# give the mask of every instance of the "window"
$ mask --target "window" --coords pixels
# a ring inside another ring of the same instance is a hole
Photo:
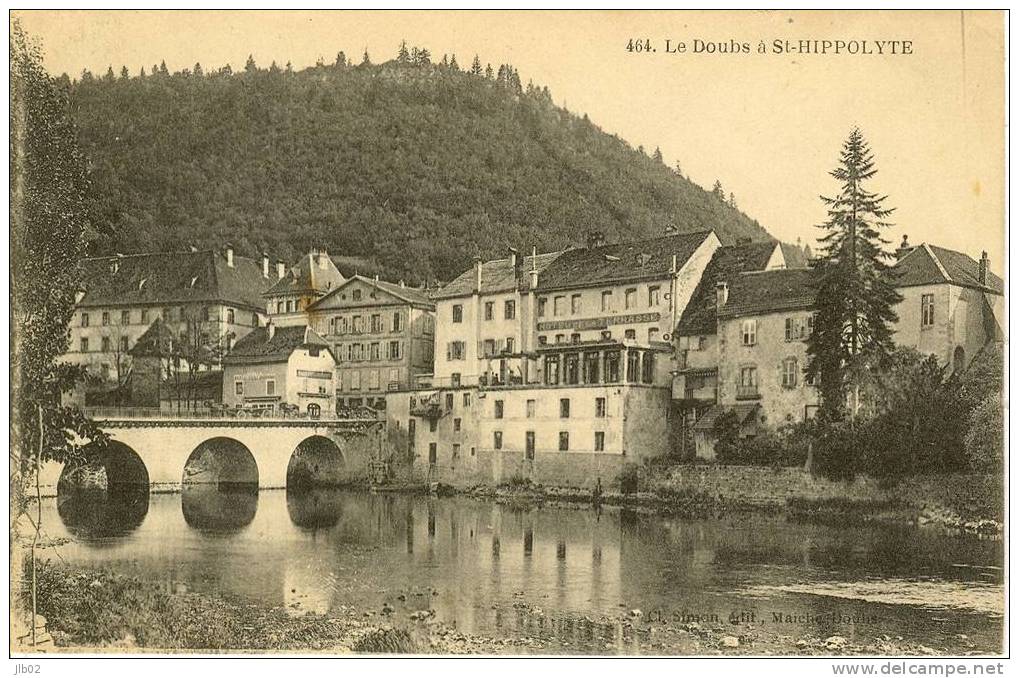
[[[624,305],[625,309],[630,309],[635,308],[636,304],[636,294],[637,290],[634,288],[630,288],[625,291]]]
[[[488,357],[494,356],[496,352],[495,339],[485,339],[483,342],[483,356]]]
[[[370,329],[371,333],[382,333],[382,319],[380,314],[373,314],[370,318]]]
[[[605,439],[605,433],[601,431],[596,431],[594,434],[594,451],[604,451]]]
[[[580,355],[577,353],[570,353],[563,356],[563,383],[571,385],[579,384],[580,374]]]
[[[371,370],[369,373],[369,390],[380,390],[380,375],[378,370]]]
[[[544,317],[546,314],[547,298],[538,298],[537,303],[537,317]]]
[[[489,321],[493,320],[494,316],[494,302],[489,301],[484,303],[484,320]]]
[[[345,316],[337,319],[337,332],[340,334],[346,334],[348,331],[348,320]]]
[[[372,342],[369,347],[370,351],[370,357],[369,355],[371,361],[379,361],[381,356],[380,351],[380,346],[379,342]]]
[[[293,312],[295,309],[295,305],[294,300],[287,300],[286,303],[286,312]]]
[[[235,381],[235,395],[241,396],[244,392],[244,385],[242,381]]]
[[[173,318],[172,308],[166,307],[162,309],[162,318],[164,323],[171,322]]]
[[[101,317],[101,324],[104,326],[108,326],[110,323],[110,313],[107,311],[103,311]]]
[[[581,294],[573,294],[571,297],[571,314],[577,315],[581,313]]]
[[[401,312],[397,311],[393,313],[392,322],[392,332],[397,332],[402,331],[402,317]]]
[[[148,321],[148,309],[142,309],[140,313],[140,319],[142,324],[146,324]]]
[[[364,349],[365,345],[361,343],[352,344],[352,360],[357,361],[361,361],[365,359],[365,353]]]
[[[89,345],[88,338],[80,338],[80,352],[89,352]]]
[[[737,386],[737,398],[756,398],[758,393],[757,370],[755,366],[747,366],[740,368],[739,379]]]
[[[560,398],[560,418],[566,419],[570,417],[570,398]]]
[[[556,334],[555,337],[555,343],[558,344],[564,343],[565,339],[565,334]]]
[[[504,319],[515,319],[516,315],[515,302],[514,300],[508,300],[504,302]]]
[[[654,382],[655,360],[655,354],[652,352],[647,352],[643,355],[642,366],[642,382],[646,384],[651,384]]]
[[[130,324],[130,310],[122,310],[121,313],[120,323],[123,325],[127,325]]]
[[[343,390],[344,372],[340,371],[336,371],[336,379],[335,386],[338,392]]]
[[[451,361],[456,360],[465,360],[465,350],[466,344],[462,341],[454,341],[447,344],[447,360]]]
[[[354,315],[352,322],[352,332],[359,334],[364,332],[363,317],[359,315]]]
[[[565,296],[554,296],[553,315],[556,316],[560,316],[565,314],[565,310],[566,298]]]
[[[648,289],[648,306],[653,307],[658,305],[660,301],[660,286],[650,286]]]
[[[624,333],[624,339],[635,340],[636,338],[636,329],[626,329]]]
[[[504,416],[504,400],[494,400],[494,419],[502,419]]]
[[[742,343],[745,346],[751,346],[756,345],[757,319],[748,319],[743,321],[741,325]]]
[[[82,313],[81,316],[81,326],[84,327],[88,327],[89,325],[89,314],[87,313]]]
[[[583,375],[583,381],[588,384],[599,383],[600,361],[600,355],[596,352],[588,352],[584,354]]]
[[[505,341],[505,352],[510,354],[514,353],[515,345],[515,339],[512,337],[507,337]]]
[[[627,367],[626,378],[628,382],[637,383],[639,380],[640,356],[640,352],[636,350],[629,350],[627,353]]]
[[[430,466],[436,466],[437,462],[437,443],[431,442],[429,445],[428,460]]]
[[[351,390],[360,390],[361,378],[361,374],[359,370],[355,370],[351,372],[350,386]]]
[[[526,418],[534,418],[536,410],[536,401],[533,399],[528,399],[526,402]]]
[[[276,383],[274,379],[266,379],[266,396],[272,396],[276,394]]]
[[[548,343],[548,339],[546,335],[539,335],[538,338],[538,344],[541,345],[545,345]]]
[[[454,407],[454,393],[447,393],[445,396],[445,407],[447,411],[452,411]]]
[[[658,341],[659,337],[659,328],[653,327],[648,329],[648,343]]]
[[[545,385],[557,385],[559,382],[559,357],[556,355],[546,355],[544,363],[545,369]]]
[[[785,341],[789,342],[804,339],[808,334],[807,328],[810,321],[811,315],[806,318],[785,318]]]
[[[463,407],[469,407],[471,403],[471,398],[470,393],[464,393],[462,399]]]
[[[453,432],[457,432],[461,431],[462,422],[461,418],[454,418],[453,421]]]
[[[389,371],[389,380],[391,385],[398,385],[400,377],[400,370],[397,368],[391,368]]]
[[[109,337],[102,337],[101,342],[101,350],[104,352],[109,352],[111,349],[111,341]]]
[[[619,351],[609,351],[605,353],[604,363],[605,379],[605,383],[616,383],[620,381],[620,355]]]
[[[922,294],[921,299],[922,327],[930,327],[934,325],[934,294]]]
[[[433,419],[429,420],[429,430],[431,433],[435,433],[437,429],[437,420]]]
[[[503,435],[502,431],[493,431],[493,448],[496,450],[501,450],[503,441]]]
[[[565,431],[559,432],[559,451],[569,451],[569,433]]]
[[[786,388],[794,388],[797,386],[798,374],[798,361],[794,358],[789,358],[782,361],[782,386]]]
[[[600,418],[606,417],[606,398],[602,397],[597,397],[595,400],[595,417]]]
[[[571,336],[571,343],[580,343],[581,339],[581,334],[579,333],[572,333]]]
[[[259,325],[259,317],[257,313],[252,313],[251,320],[251,326],[257,328]]]
[[[121,352],[127,352],[129,348],[129,337],[123,335],[120,339],[120,348]]]
[[[389,353],[388,357],[392,360],[396,360],[401,358],[401,343],[398,341],[389,341]]]
[[[452,457],[454,460],[459,458],[460,454],[461,445],[458,443],[452,443]]]
[[[354,289],[351,296],[353,301],[360,301],[362,298],[362,290],[358,289]]]
[[[527,431],[525,435],[525,458],[528,460],[533,460],[535,455],[535,431]]]
[[[601,311],[605,312],[611,310],[612,304],[612,291],[606,290],[601,293]]]
[[[284,312],[284,302],[281,300],[276,302],[276,313],[280,314]]]
[[[463,319],[463,306],[460,304],[455,304],[452,308],[452,323],[462,323]]]

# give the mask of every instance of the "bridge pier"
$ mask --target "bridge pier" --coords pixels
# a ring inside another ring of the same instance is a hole
[[[294,452],[310,438],[325,439],[333,443],[334,449],[342,458],[342,464],[330,465],[324,479],[333,483],[357,483],[367,479],[370,460],[382,453],[385,442],[385,421],[365,420],[229,420],[217,419],[199,420],[137,419],[123,418],[98,421],[101,427],[110,434],[111,438],[133,450],[145,464],[151,492],[176,492],[181,490],[185,466],[193,452],[202,444],[216,438],[224,438],[238,442],[252,455],[258,472],[258,488],[263,489],[278,489],[287,487],[287,470]],[[55,496],[64,465],[47,461],[39,473],[43,496]],[[325,469],[321,455],[328,454],[329,446],[318,443],[315,454],[321,467]]]

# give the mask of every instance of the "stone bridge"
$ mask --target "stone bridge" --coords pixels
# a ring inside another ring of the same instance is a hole
[[[368,478],[370,461],[385,456],[385,419],[325,419],[176,416],[160,413],[135,413],[122,410],[111,414],[89,413],[110,436],[110,444],[101,454],[102,462],[73,470],[55,462],[45,463],[40,476],[43,495],[54,496],[62,483],[138,486],[145,484],[152,491],[177,491],[186,485],[210,483],[255,486],[262,489],[282,488],[299,483],[341,484],[362,481]]]

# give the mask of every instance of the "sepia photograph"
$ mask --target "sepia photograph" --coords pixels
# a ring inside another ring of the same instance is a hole
[[[826,658],[834,673],[922,674],[951,657],[959,674],[1001,675],[1007,653],[1007,58],[1008,10],[497,10],[9,10],[9,674],[86,667],[91,658],[268,656],[717,657],[726,662]]]

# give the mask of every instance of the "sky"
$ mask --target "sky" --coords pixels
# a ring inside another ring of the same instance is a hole
[[[1005,215],[1004,16],[998,12],[919,11],[753,11],[665,12],[496,12],[62,11],[16,12],[26,30],[41,40],[48,70],[76,76],[85,68],[97,74],[126,65],[132,74],[165,60],[171,72],[200,64],[207,70],[229,63],[237,71],[251,54],[260,66],[291,62],[296,69],[333,60],[340,49],[357,61],[366,48],[375,63],[392,58],[401,40],[429,49],[436,60],[448,52],[466,66],[477,53],[485,64],[513,63],[523,80],[550,87],[554,101],[648,152],[659,146],[669,166],[679,162],[683,173],[709,189],[717,178],[735,196],[739,207],[781,240],[814,244],[826,215],[819,196],[833,194],[837,186],[827,173],[835,167],[843,139],[858,125],[873,149],[878,171],[868,188],[888,197],[885,205],[896,208],[885,236],[896,246],[906,233],[913,245],[925,241],[968,253],[975,258],[987,250],[994,270],[1003,272]],[[845,41],[843,53],[818,53],[809,42],[804,54],[775,49],[775,41],[802,41]],[[631,40],[651,45],[653,52],[626,49]]]

